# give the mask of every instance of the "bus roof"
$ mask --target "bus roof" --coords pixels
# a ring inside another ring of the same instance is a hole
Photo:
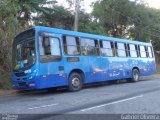
[[[97,39],[108,40],[122,42],[124,42],[136,44],[151,45],[151,44],[150,42],[146,43],[148,42],[142,42],[133,40],[129,40],[125,39],[117,38],[105,36],[92,34],[79,32],[74,31],[66,30],[55,28],[40,26],[36,26],[32,28],[35,28],[36,31],[41,31],[55,33],[60,34],[64,34],[74,36],[89,38]]]

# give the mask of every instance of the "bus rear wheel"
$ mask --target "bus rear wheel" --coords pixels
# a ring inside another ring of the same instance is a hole
[[[82,78],[82,76],[78,73],[74,72],[70,74],[69,79],[69,91],[71,91],[72,92],[81,90],[83,85]]]
[[[135,82],[139,81],[140,75],[140,74],[138,69],[133,69],[132,72],[132,78],[130,80],[131,82]]]

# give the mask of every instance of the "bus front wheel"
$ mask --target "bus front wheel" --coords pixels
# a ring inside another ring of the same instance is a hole
[[[79,73],[74,72],[70,74],[72,75],[69,76],[69,91],[73,92],[74,91],[79,91],[82,87],[83,86],[82,77]]]
[[[131,82],[135,82],[139,81],[140,75],[140,74],[138,69],[133,69],[132,72],[132,78],[130,80]]]

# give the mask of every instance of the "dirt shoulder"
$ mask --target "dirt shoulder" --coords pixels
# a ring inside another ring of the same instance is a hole
[[[0,89],[0,96],[13,95],[17,94],[17,90],[12,90],[14,89],[8,90],[6,90]]]
[[[160,78],[160,73],[156,73],[156,74],[149,76],[143,76],[142,79],[145,80],[156,79]]]

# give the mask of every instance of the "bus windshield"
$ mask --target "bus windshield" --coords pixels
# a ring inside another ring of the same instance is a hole
[[[14,50],[13,53],[13,68],[14,70],[18,70],[23,68],[27,68],[31,66],[35,63],[35,40],[31,39],[26,41],[25,41],[15,44],[13,50]]]

